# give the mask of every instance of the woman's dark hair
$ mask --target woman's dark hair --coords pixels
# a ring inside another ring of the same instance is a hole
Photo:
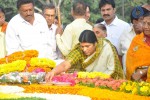
[[[104,5],[108,4],[112,5],[113,8],[115,8],[115,1],[113,0],[100,0],[99,5],[100,10]]]
[[[0,8],[0,12],[4,13],[5,16],[5,11],[4,10],[1,6]]]
[[[79,42],[82,43],[82,42],[93,43],[97,42],[97,38],[93,31],[89,30],[84,30],[81,34],[79,38]]]
[[[21,6],[22,5],[32,3],[34,7],[34,1],[32,0],[18,0],[17,3],[17,8],[18,10]]]

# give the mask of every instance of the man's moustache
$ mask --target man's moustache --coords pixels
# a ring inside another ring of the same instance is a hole
[[[25,17],[31,17],[33,15],[28,15]]]
[[[107,14],[104,14],[106,15],[102,15],[105,16],[111,16]]]

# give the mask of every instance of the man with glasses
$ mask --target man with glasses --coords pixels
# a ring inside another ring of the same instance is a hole
[[[45,18],[46,19],[49,30],[49,35],[51,38],[52,45],[53,51],[53,57],[54,59],[58,59],[62,58],[61,52],[60,51],[57,46],[56,41],[56,31],[57,27],[54,23],[55,18],[56,14],[56,10],[55,6],[51,3],[52,4],[46,5],[44,6],[43,11],[43,15]]]

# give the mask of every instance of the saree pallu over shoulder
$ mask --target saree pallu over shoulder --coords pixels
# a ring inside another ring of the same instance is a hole
[[[127,70],[126,68],[127,78],[129,81],[131,78],[131,76],[135,70],[139,67],[146,66],[150,66],[150,59],[149,61],[150,57],[150,46],[149,46],[144,42],[145,40],[144,33],[142,33],[140,34],[135,36],[135,38],[133,39],[131,44],[129,48],[127,53],[126,64]]]
[[[124,75],[122,67],[119,59],[117,53],[116,49],[111,43],[109,40],[105,39],[101,38],[103,39],[99,39],[96,50],[96,52],[89,60],[89,61],[83,63],[82,65],[84,69],[89,66],[90,66],[90,64],[94,63],[95,60],[100,56],[101,56],[102,52],[106,52],[104,51],[103,50],[105,46],[103,46],[104,42],[104,41],[108,43],[110,46],[113,53],[114,59],[114,70],[112,74],[111,75],[112,78],[117,79],[124,79],[125,78]]]
[[[75,65],[79,61],[81,65],[81,69],[82,69],[89,72],[98,71],[103,72],[110,75],[112,78],[117,79],[124,79],[124,76],[122,67],[120,63],[120,61],[118,57],[117,52],[115,48],[108,40],[104,39],[99,39],[97,45],[96,44],[96,49],[95,53],[94,53],[90,56],[86,56],[81,49],[80,44],[76,45],[72,51],[73,52],[71,52],[67,55],[66,59],[71,62],[71,65]]]
[[[125,77],[121,64],[119,59],[118,56],[116,49],[109,40],[105,39],[106,42],[109,43],[111,47],[114,54],[114,59],[115,69],[113,73],[111,75],[112,78],[117,79],[125,79]]]
[[[86,62],[84,62],[83,61],[82,66],[84,69],[95,61],[98,57],[102,51],[103,47],[103,39],[99,39],[99,40],[96,47],[96,51],[94,55]]]

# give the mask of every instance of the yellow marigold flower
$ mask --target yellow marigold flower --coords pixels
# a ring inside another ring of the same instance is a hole
[[[28,71],[31,72],[38,68],[40,68],[45,69],[43,70],[47,72],[50,71],[52,67],[53,69],[56,65],[56,62],[50,59],[46,58],[40,58],[34,57],[36,58],[31,58],[30,63],[29,61],[30,65],[28,68]]]
[[[132,86],[129,84],[127,84],[125,88],[125,90],[130,91],[132,90]]]
[[[138,92],[137,87],[135,87],[134,89],[133,87],[132,94],[137,94],[137,90]]]
[[[1,64],[0,67],[0,75],[6,74],[11,72],[18,71],[23,71],[25,69],[26,65],[26,61],[22,60],[18,60],[16,61],[15,61],[11,63],[5,64]]]
[[[109,78],[111,76],[106,74],[105,74],[101,72],[78,72],[78,78],[94,78],[98,77],[102,78],[106,79],[104,78]]]
[[[147,86],[142,86],[140,89],[141,92],[147,92],[150,88]]]
[[[120,91],[124,91],[124,90],[126,86],[126,82],[123,82],[121,86],[120,87]]]
[[[40,67],[38,66],[43,66],[44,68],[44,66],[48,67],[53,68],[57,65],[56,64],[53,60],[46,58],[32,58],[30,61],[30,65],[33,66]]]

